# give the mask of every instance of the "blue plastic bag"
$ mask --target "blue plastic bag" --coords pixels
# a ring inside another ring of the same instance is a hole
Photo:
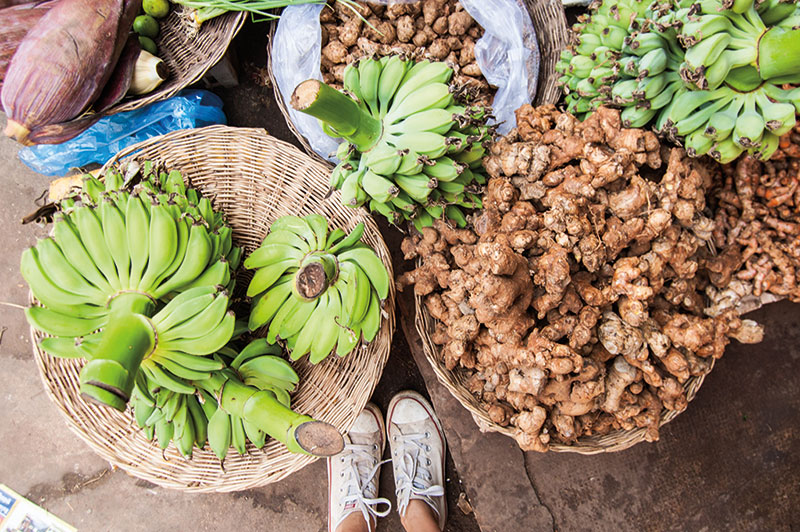
[[[121,150],[136,143],[177,130],[227,123],[226,117],[222,110],[223,102],[217,95],[205,90],[185,90],[171,98],[151,104],[142,108],[105,117],[78,136],[61,144],[39,145],[24,148],[19,151],[19,158],[34,171],[51,176],[63,176],[73,168],[80,167],[93,163],[103,164]]]

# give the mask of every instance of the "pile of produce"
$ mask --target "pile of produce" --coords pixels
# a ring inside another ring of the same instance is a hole
[[[715,314],[740,305],[749,299],[770,296],[800,302],[800,126],[796,126],[793,131],[782,137],[779,149],[768,162],[760,162],[750,157],[744,157],[735,163],[723,167],[724,178],[710,195],[710,202],[715,214],[716,229],[712,240],[718,252],[706,267],[710,272],[711,285],[706,291],[715,305],[709,310]]]
[[[50,238],[43,239],[22,254],[21,271],[40,305],[25,309],[30,325],[49,336],[41,341],[42,349],[55,356],[88,359],[80,373],[80,392],[87,399],[124,411],[135,389],[140,407],[139,420],[152,427],[162,445],[174,438],[181,452],[189,456],[194,442],[204,445],[202,419],[195,411],[190,424],[186,415],[194,403],[175,394],[196,395],[199,388],[216,398],[222,411],[235,416],[286,444],[292,451],[339,452],[341,440],[335,428],[289,410],[286,390],[293,388],[297,377],[282,364],[249,359],[265,352],[257,349],[224,358],[225,354],[214,355],[245,330],[229,308],[232,274],[241,260],[241,248],[233,246],[231,229],[220,212],[214,211],[208,198],[200,197],[195,189],[186,189],[180,172],[158,173],[149,161],[140,167],[136,162],[127,167],[125,177],[114,167],[106,172],[103,183],[87,175],[80,196],[62,200]],[[158,408],[164,419],[152,412],[142,421],[147,408]],[[317,445],[319,436],[336,447]]]
[[[17,46],[6,72],[0,97],[8,121],[4,134],[24,144],[59,143],[74,137],[89,127],[127,94],[141,94],[154,88],[166,77],[166,70],[159,60],[141,51],[140,39],[130,32],[142,4],[141,0],[59,0],[42,6],[50,8],[34,22]],[[26,18],[25,26],[34,19]],[[15,23],[20,17],[14,17],[11,22]]]
[[[393,224],[409,219],[419,228],[431,225],[435,219],[450,219],[462,226],[467,223],[461,207],[472,208],[480,206],[480,199],[475,193],[484,182],[481,163],[489,137],[486,108],[466,106],[456,103],[450,83],[454,71],[444,63],[406,61],[397,56],[387,56],[379,60],[364,59],[347,67],[344,74],[344,94],[317,80],[306,80],[295,89],[291,101],[293,108],[320,119],[327,134],[344,139],[337,152],[340,162],[332,172],[331,188],[340,189],[342,204],[352,207],[367,205],[370,210],[382,214]]]
[[[137,384],[131,401],[136,421],[150,439],[157,439],[159,446],[164,450],[172,440],[182,455],[191,459],[194,443],[201,449],[208,443],[211,449],[220,460],[224,460],[231,446],[241,455],[246,454],[248,440],[258,450],[265,445],[267,435],[289,435],[281,440],[293,452],[308,452],[302,446],[302,431],[309,430],[308,422],[314,424],[318,430],[323,424],[292,411],[289,392],[293,391],[299,380],[291,365],[280,357],[281,349],[262,338],[251,342],[239,352],[230,347],[222,348],[213,358],[193,357],[196,375],[191,377],[191,385],[176,389],[149,379]],[[335,434],[335,430],[328,426],[327,432]]]
[[[134,19],[132,29],[138,36],[138,40],[142,49],[153,55],[157,55],[158,52],[155,40],[160,31],[158,19],[163,19],[169,14],[170,8],[169,0],[144,0],[142,4],[142,13]]]
[[[337,89],[341,89],[345,80],[344,75],[346,67],[364,57],[399,55],[418,60],[445,61],[455,69],[454,84],[470,98],[470,104],[490,105],[493,92],[476,62],[474,49],[476,41],[482,37],[483,30],[457,0],[432,0],[409,3],[394,3],[387,6],[375,3],[359,2],[354,10],[350,5],[328,1],[331,9],[323,9],[320,15],[322,34],[322,47],[321,70],[323,81]]]
[[[622,107],[622,121],[628,127],[641,127],[652,123],[658,132],[683,143],[691,157],[707,154],[724,163],[732,161],[745,151],[765,161],[777,150],[779,137],[795,126],[795,112],[800,112],[800,91],[781,89],[782,84],[800,82],[800,7],[795,2],[780,0],[742,1],[704,0],[666,0],[652,3],[648,0],[604,0],[593,4],[588,15],[583,16],[575,28],[576,40],[563,54],[557,69],[561,72],[569,111],[582,117],[602,104]]]
[[[312,214],[304,217],[284,216],[273,223],[261,246],[245,260],[244,267],[256,270],[248,288],[247,295],[254,298],[249,323],[250,330],[255,330],[268,324],[268,341],[285,340],[291,359],[296,360],[309,352],[311,364],[316,364],[333,352],[342,357],[351,352],[363,337],[365,343],[371,342],[379,331],[382,314],[382,305],[389,292],[390,275],[374,250],[360,242],[365,226],[361,222],[349,235],[341,229],[329,230],[327,221],[322,215]]]
[[[662,148],[653,132],[623,128],[619,111],[602,106],[584,122],[549,105],[537,109],[524,105],[517,113],[518,129],[496,142],[484,163],[490,179],[483,201],[484,210],[474,217],[471,229],[454,229],[441,222],[403,240],[404,257],[421,261],[418,268],[400,277],[400,286],[412,285],[437,323],[432,339],[440,346],[445,367],[466,372],[467,386],[485,405],[493,422],[514,428],[516,440],[523,449],[545,451],[553,441],[571,445],[583,436],[607,434],[615,430],[645,427],[647,441],[656,440],[663,409],[682,411],[687,405],[685,382],[710,371],[712,360],[721,356],[730,337],[743,342],[760,342],[761,330],[754,322],[739,319],[732,309],[712,317],[705,316],[707,273],[703,268],[717,226],[706,214],[706,195],[711,189],[716,168],[687,157],[683,150]]]

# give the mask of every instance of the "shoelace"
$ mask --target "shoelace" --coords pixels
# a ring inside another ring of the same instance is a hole
[[[341,459],[349,462],[349,467],[342,473],[345,477],[343,488],[345,492],[341,502],[345,507],[352,504],[361,512],[371,532],[372,528],[372,517],[384,517],[391,512],[391,502],[385,498],[371,498],[365,496],[365,492],[374,480],[375,476],[382,465],[390,460],[379,462],[372,466],[367,475],[362,475],[362,471],[371,464],[373,459],[374,446],[369,444],[360,444],[346,443]],[[386,510],[378,510],[380,504],[386,504]],[[338,526],[338,522],[334,528]]]
[[[427,457],[424,465],[419,459],[421,453],[430,451],[430,447],[421,441],[430,435],[426,433],[413,434],[394,436],[393,440],[398,449],[401,462],[395,470],[396,491],[398,510],[400,514],[404,515],[411,499],[412,494],[423,500],[437,513],[436,505],[432,502],[432,497],[444,496],[444,486],[436,485],[431,485],[432,476],[427,467],[431,465],[430,461]]]

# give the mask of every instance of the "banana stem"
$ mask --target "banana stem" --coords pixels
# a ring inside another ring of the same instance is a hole
[[[80,375],[80,391],[88,399],[123,411],[134,386],[134,380],[144,356],[153,350],[156,341],[154,328],[146,316],[152,313],[154,307],[152,299],[143,294],[135,292],[124,292],[117,295],[109,304],[110,312],[107,324],[103,329],[100,343],[93,358],[82,369]]]
[[[321,296],[334,281],[338,274],[338,264],[336,260],[332,255],[324,254],[309,255],[303,262],[300,268],[295,275],[294,281],[295,285],[295,291],[299,297],[307,301],[311,301]]]
[[[237,415],[285,445],[293,452],[319,456],[331,456],[339,453],[343,447],[343,440],[337,429],[328,423],[317,421],[310,417],[296,413],[279,402],[271,392],[258,390],[233,379],[228,379],[217,393],[220,407],[230,414]]]
[[[346,95],[317,80],[312,79],[300,83],[295,89],[291,98],[291,104],[294,109],[315,117],[327,124],[345,139],[355,146],[359,151],[364,152],[373,147],[381,137],[382,131],[382,125],[380,121],[361,109],[355,101]]]
[[[758,43],[758,57],[757,61],[759,73],[762,79],[767,80],[794,75],[800,72],[800,29],[789,29],[774,27],[765,32],[761,37]]]

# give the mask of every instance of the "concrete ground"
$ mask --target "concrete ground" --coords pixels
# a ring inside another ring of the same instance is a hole
[[[395,392],[409,387],[428,394],[445,426],[449,449],[447,480],[449,518],[447,531],[477,531],[788,531],[800,531],[800,430],[800,306],[780,302],[755,312],[751,317],[766,325],[767,341],[754,347],[732,344],[685,413],[663,428],[659,443],[639,445],[620,453],[593,456],[522,453],[508,437],[480,433],[469,415],[437,381],[421,350],[420,340],[413,329],[413,305],[407,296],[399,299],[401,321],[384,374],[373,399],[384,409]],[[0,304],[0,481],[84,531],[131,531],[326,530],[326,487],[324,462],[318,461],[277,484],[237,493],[194,495],[161,488],[113,469],[71,432],[44,392],[32,355],[27,326],[20,308]],[[25,306],[28,290],[18,272],[19,254],[47,229],[19,224],[21,218],[36,208],[33,202],[47,187],[49,180],[28,170],[16,158],[17,145],[4,138],[0,142],[0,173],[4,186],[5,209],[0,212],[0,289],[0,302]],[[231,125],[266,127],[276,137],[292,140],[268,89],[263,86],[264,28],[248,24],[235,43],[242,64],[240,88],[217,91],[225,101]],[[396,513],[380,522],[379,531],[402,530]],[[380,492],[393,500],[391,470],[385,468]],[[455,504],[462,492],[475,511],[467,514]],[[402,235],[387,228],[384,235],[394,249]]]

